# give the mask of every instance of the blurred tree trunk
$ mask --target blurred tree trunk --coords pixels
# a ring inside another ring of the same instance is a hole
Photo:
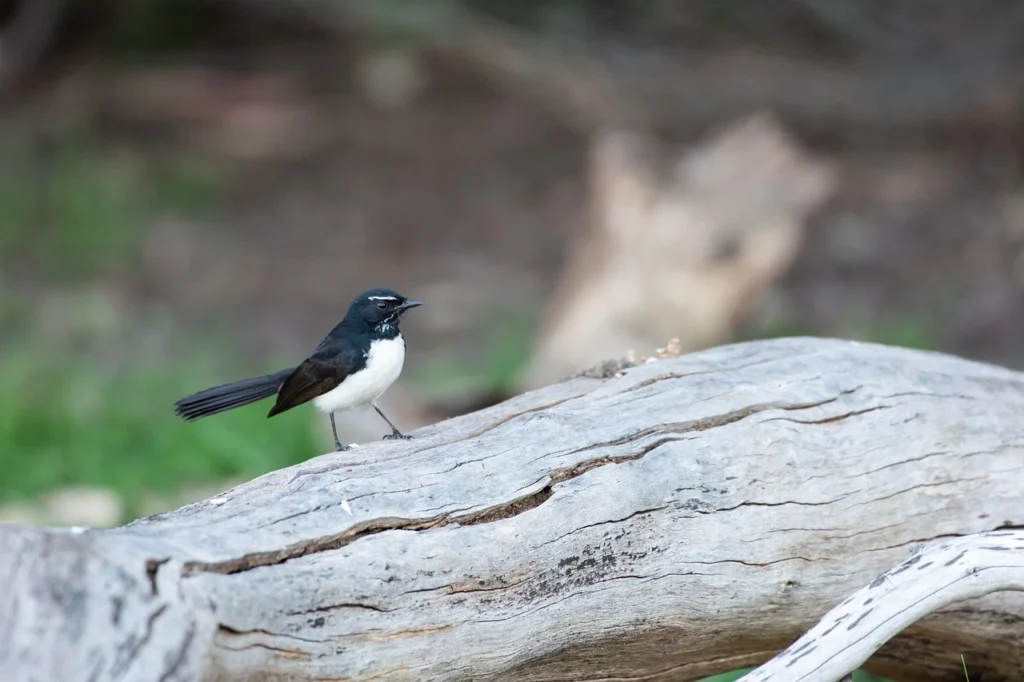
[[[16,0],[9,16],[5,22],[0,23],[0,97],[30,74],[46,55],[60,26],[68,0]]]
[[[837,183],[835,170],[827,161],[813,157],[770,116],[762,115],[739,120],[713,132],[704,142],[682,152],[661,149],[650,139],[616,130],[594,136],[586,220],[546,314],[536,347],[521,376],[519,389],[526,390],[558,381],[607,359],[632,353],[650,355],[672,339],[675,352],[686,353],[728,342],[734,329],[794,262],[803,240],[807,218],[833,194]]]

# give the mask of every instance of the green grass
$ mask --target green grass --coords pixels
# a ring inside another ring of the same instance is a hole
[[[752,668],[748,668],[744,669],[738,670],[705,678],[697,682],[733,682],[752,670]]]
[[[700,682],[732,682],[739,679],[744,675],[753,670],[753,667],[739,670],[710,677],[697,681]],[[879,677],[865,671],[855,671],[853,674],[853,682],[889,682],[887,678]]]
[[[851,317],[837,334],[830,334],[848,339],[923,350],[932,350],[936,348],[939,335],[937,329],[938,325],[931,315],[912,311],[904,311],[897,317],[890,319],[871,319],[861,316]],[[822,336],[822,331],[806,324],[791,322],[783,322],[772,326],[758,327],[748,326],[739,328],[735,340],[742,341],[800,336]]]
[[[421,398],[428,400],[439,398],[463,391],[469,392],[505,394],[514,391],[514,382],[519,371],[528,358],[534,333],[533,321],[528,313],[502,310],[491,310],[478,323],[479,328],[487,330],[479,345],[482,350],[476,357],[469,357],[457,351],[439,354],[420,372],[412,377]]]
[[[80,312],[81,319],[72,319],[73,330],[60,334],[61,342],[15,333],[8,304],[7,325],[0,326],[8,341],[0,361],[0,503],[27,501],[66,485],[96,485],[115,491],[126,504],[127,520],[139,516],[148,493],[174,497],[185,486],[238,478],[249,479],[327,452],[327,438],[310,411],[298,409],[267,420],[268,405],[259,404],[188,424],[173,413],[174,399],[216,383],[266,371],[267,367],[244,367],[233,359],[229,348],[192,352],[167,362],[162,347],[173,346],[159,329],[140,335],[85,299],[69,307]],[[139,350],[128,357],[118,351],[116,338],[128,333]]]
[[[170,361],[160,347],[173,345],[126,325],[115,307],[77,291],[76,283],[93,274],[116,272],[134,259],[154,215],[203,216],[218,205],[222,188],[219,172],[192,157],[145,158],[103,143],[96,136],[71,129],[56,133],[44,149],[34,145],[27,125],[0,138],[0,271],[17,268],[67,289],[57,313],[29,309],[40,301],[19,301],[10,281],[0,281],[0,334],[4,339],[4,353],[0,357],[0,504],[28,500],[65,485],[95,485],[112,489],[123,498],[130,519],[139,513],[147,493],[178,493],[184,485],[216,482],[235,477],[249,478],[323,452],[324,444],[307,413],[284,414],[268,424],[261,406],[188,425],[173,414],[173,400],[216,381],[263,370],[238,366],[228,348],[191,353]],[[125,358],[124,349],[144,349]]]
[[[929,315],[905,310],[897,319],[884,321],[854,320],[849,323],[845,336],[849,338],[922,350],[931,350],[935,348],[938,335],[936,324]]]
[[[70,279],[97,272],[112,270],[131,256],[145,234],[144,227],[154,214],[169,213],[184,216],[202,215],[217,206],[223,188],[218,172],[195,159],[181,158],[146,160],[130,152],[112,150],[90,135],[69,130],[55,135],[45,151],[33,147],[31,134],[25,128],[0,139],[0,230],[0,263],[17,259],[19,264],[32,267],[45,276]]]

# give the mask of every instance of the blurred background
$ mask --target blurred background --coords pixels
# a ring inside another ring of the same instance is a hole
[[[302,408],[268,421],[264,404],[187,425],[172,414],[174,399],[211,385],[289,366],[306,356],[361,290],[382,285],[427,302],[403,324],[411,350],[404,375],[383,401],[401,427],[411,429],[553,381],[613,357],[693,350],[737,340],[800,334],[835,336],[939,350],[1014,367],[1024,364],[1021,318],[1024,278],[1024,137],[1024,5],[1010,0],[884,1],[626,0],[134,0],[0,0],[0,521],[110,525],[161,511],[329,449],[328,421]],[[366,442],[387,432],[372,412],[339,423],[349,441]]]
[[[1021,317],[1024,280],[1024,126],[1024,4],[1010,0],[916,2],[909,0],[732,0],[431,0],[0,0],[0,522],[112,525],[165,510],[329,450],[328,421],[302,408],[267,421],[263,404],[187,425],[172,414],[174,399],[208,386],[289,366],[306,356],[361,290],[384,285],[426,302],[403,324],[410,348],[406,372],[382,403],[398,425],[409,430],[562,378],[610,357],[687,352],[729,341],[801,334],[843,337],[937,350],[1014,367],[1024,366]],[[348,442],[378,439],[386,429],[371,412],[339,422]]]

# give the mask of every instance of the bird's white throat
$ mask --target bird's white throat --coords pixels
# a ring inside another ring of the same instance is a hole
[[[400,334],[394,338],[373,340],[365,357],[365,368],[348,375],[339,386],[313,399],[315,407],[323,413],[340,412],[374,402],[390,387],[402,372],[405,356],[405,341]]]

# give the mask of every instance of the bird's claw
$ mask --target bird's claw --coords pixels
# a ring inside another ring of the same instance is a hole
[[[390,434],[383,436],[383,440],[412,440],[413,437],[396,431]]]

